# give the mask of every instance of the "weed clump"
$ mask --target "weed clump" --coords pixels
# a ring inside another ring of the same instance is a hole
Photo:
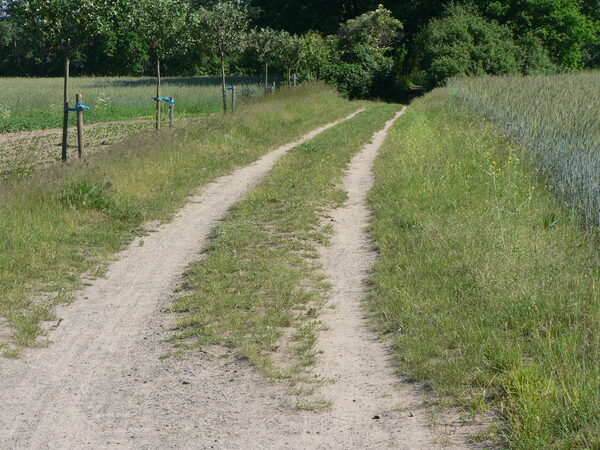
[[[112,218],[129,222],[140,222],[143,217],[142,213],[135,208],[129,205],[117,203],[114,199],[114,190],[111,183],[108,182],[104,184],[94,183],[85,180],[81,180],[69,184],[63,188],[62,194],[59,199],[62,204],[71,208],[78,209],[90,209],[98,211]]]

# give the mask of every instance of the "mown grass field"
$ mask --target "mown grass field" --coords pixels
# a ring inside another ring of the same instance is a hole
[[[118,121],[154,117],[155,111],[155,103],[152,99],[156,94],[154,78],[98,77],[73,77],[70,81],[70,100],[74,105],[76,93],[83,94],[83,103],[93,108],[85,113],[85,123]],[[0,133],[26,130],[62,127],[63,105],[63,78],[0,78]],[[180,117],[212,114],[222,110],[222,99],[220,79],[213,77],[183,78],[168,77],[162,81],[162,95],[174,97],[176,115]],[[265,92],[258,78],[248,77],[230,77],[227,82],[237,86],[237,99],[261,95]],[[163,112],[166,118],[168,108],[164,107]],[[71,114],[73,122],[76,114]]]
[[[317,260],[317,245],[325,243],[331,230],[323,219],[324,212],[342,204],[347,196],[340,184],[345,168],[353,157],[398,109],[399,105],[369,104],[366,111],[292,150],[279,161],[267,178],[242,201],[237,204],[214,232],[205,257],[187,272],[184,294],[175,301],[172,310],[182,315],[177,326],[181,329],[173,341],[183,346],[224,345],[248,358],[271,377],[287,380],[305,394],[313,389],[306,382],[314,381],[306,370],[316,359],[314,347],[320,326],[318,316],[327,290]],[[317,398],[303,401],[301,408],[325,406]]]
[[[461,104],[446,90],[437,90],[416,101],[394,127],[376,165],[377,184],[369,199],[375,214],[371,232],[381,256],[372,275],[373,290],[368,302],[376,326],[393,340],[395,356],[402,370],[419,380],[425,380],[441,395],[476,411],[492,411],[500,415],[506,425],[495,430],[502,446],[521,449],[600,447],[600,260],[597,232],[582,230],[579,211],[565,207],[545,186],[530,165],[529,150],[504,135],[505,131]],[[476,80],[473,89],[461,84],[460,89],[482,92],[477,83],[493,84],[493,80]],[[498,86],[492,100],[508,110]],[[570,104],[553,105],[552,111]],[[542,130],[553,126],[537,123]],[[538,120],[544,111],[535,109]]]
[[[143,232],[142,225],[147,220],[166,220],[180,207],[192,190],[237,166],[246,165],[273,148],[294,139],[311,129],[346,115],[358,107],[327,88],[319,85],[308,85],[281,91],[265,100],[249,100],[236,114],[215,115],[185,127],[137,135],[106,152],[102,152],[80,161],[35,172],[25,179],[0,181],[0,337],[0,351],[7,355],[17,355],[21,347],[39,344],[43,321],[51,316],[52,304],[69,300],[71,290],[81,285],[80,277],[82,273],[101,274],[107,259],[131,240],[134,234]]]

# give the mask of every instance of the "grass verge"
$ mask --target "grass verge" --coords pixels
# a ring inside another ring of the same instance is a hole
[[[366,111],[292,150],[278,162],[268,177],[242,201],[236,204],[220,226],[216,228],[206,251],[206,257],[188,270],[185,286],[188,290],[175,301],[172,311],[182,314],[174,341],[181,346],[199,346],[214,344],[228,347],[248,358],[271,377],[288,381],[297,388],[307,388],[304,382],[311,381],[306,368],[314,363],[316,356],[314,346],[319,328],[318,313],[327,286],[319,269],[316,246],[326,242],[330,229],[323,221],[324,211],[342,204],[347,194],[339,187],[345,168],[351,159],[399,108],[394,105],[370,105]],[[299,402],[299,408],[311,409],[327,407],[322,400]]]
[[[491,124],[448,101],[447,91],[438,90],[415,102],[393,128],[376,164],[377,185],[369,196],[375,215],[371,231],[381,255],[372,275],[374,287],[369,304],[379,328],[393,337],[395,355],[402,368],[420,380],[429,380],[435,391],[475,410],[494,409],[506,418],[505,441],[511,448],[599,448],[600,381],[599,352],[600,262],[597,237],[582,232],[576,214],[566,211],[545,188],[537,184],[528,167],[519,160],[522,150]]]
[[[141,134],[107,151],[92,155],[84,160],[35,172],[26,179],[0,181],[0,351],[9,356],[17,354],[20,347],[43,344],[38,338],[43,332],[42,322],[52,317],[53,303],[67,301],[71,290],[81,285],[81,274],[100,274],[107,259],[131,240],[133,235],[143,232],[143,222],[151,220],[167,220],[185,201],[186,197],[193,189],[239,166],[250,163],[271,149],[295,139],[310,130],[348,114],[359,106],[341,98],[329,88],[319,85],[306,86],[281,91],[267,99],[250,100],[234,115],[215,115],[183,128]]]

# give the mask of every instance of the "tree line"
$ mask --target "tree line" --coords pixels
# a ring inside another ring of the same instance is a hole
[[[600,0],[389,0],[306,0],[300,3],[284,0],[44,0],[0,0],[0,76],[55,76],[64,74],[66,60],[79,75],[134,75],[167,73],[173,75],[221,75],[224,87],[226,74],[247,75],[264,73],[266,86],[270,72],[287,79],[320,79],[336,84],[340,90],[353,97],[394,97],[412,84],[436,86],[455,75],[548,73],[600,66]]]

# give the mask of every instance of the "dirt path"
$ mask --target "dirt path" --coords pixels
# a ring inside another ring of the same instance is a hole
[[[369,218],[364,199],[373,181],[371,167],[391,121],[353,161],[344,183],[349,193],[348,206],[332,212],[335,228],[332,246],[322,250],[322,261],[333,284],[333,308],[322,317],[330,329],[321,335],[319,345],[324,352],[315,371],[338,382],[323,386],[322,394],[333,402],[330,411],[302,411],[295,408],[295,399],[281,386],[268,383],[247,360],[222,355],[223,349],[203,349],[177,357],[161,358],[173,347],[166,341],[173,317],[159,313],[167,308],[186,264],[198,259],[208,233],[231,205],[266,174],[278,158],[299,142],[280,148],[250,166],[237,171],[204,188],[203,193],[193,198],[172,223],[133,243],[110,268],[107,276],[82,291],[74,304],[59,311],[62,322],[50,336],[54,343],[48,348],[28,351],[24,359],[0,362],[0,448],[119,448],[162,449],[166,448],[273,449],[322,449],[437,448],[420,392],[408,386],[400,386],[388,363],[386,349],[365,326],[360,302],[364,293],[364,279],[374,256],[364,230]]]
[[[324,397],[332,402],[331,415],[346,426],[354,448],[372,448],[386,445],[409,449],[430,449],[436,447],[426,410],[421,407],[422,399],[416,391],[405,386],[398,388],[398,377],[393,373],[386,348],[366,326],[361,302],[366,294],[365,285],[369,270],[375,258],[366,229],[369,223],[369,212],[366,202],[366,197],[374,182],[372,167],[379,149],[384,142],[389,128],[404,111],[404,109],[386,124],[352,161],[344,181],[344,187],[348,194],[346,205],[329,213],[334,229],[331,245],[321,249],[321,260],[332,285],[331,309],[323,317],[323,322],[329,329],[319,335],[319,347],[322,353],[317,371],[326,378],[335,380],[323,389]]]
[[[169,302],[169,298],[187,264],[197,259],[209,232],[232,204],[238,200],[265,175],[285,152],[340,122],[356,115],[359,110],[346,118],[317,129],[295,142],[281,147],[252,164],[205,186],[201,194],[192,198],[173,221],[148,236],[134,241],[111,266],[106,277],[98,280],[78,294],[74,304],[58,312],[63,321],[50,336],[53,342],[49,348],[29,351],[23,359],[0,361],[0,448],[99,448],[117,446],[161,448],[173,446],[202,447],[209,442],[200,425],[203,419],[213,422],[221,415],[218,405],[223,389],[212,380],[223,381],[223,370],[217,363],[197,370],[196,365],[203,365],[203,361],[181,362],[180,368],[171,360],[164,362],[159,358],[168,347],[164,342],[164,315],[159,313]],[[245,387],[240,385],[243,394],[232,397],[233,404],[243,402]],[[187,370],[194,382],[185,380]],[[217,400],[217,405],[210,405],[210,399]]]
[[[330,382],[320,392],[332,404],[326,418],[327,423],[342,431],[329,448],[397,448],[410,450],[446,448],[480,448],[476,445],[466,444],[466,437],[481,430],[479,422],[465,422],[453,411],[435,411],[428,403],[423,387],[400,379],[394,371],[389,348],[368,326],[362,302],[367,294],[367,279],[376,255],[367,231],[370,220],[370,212],[367,205],[367,196],[374,183],[373,166],[379,150],[385,141],[389,129],[404,112],[406,108],[395,115],[351,161],[344,183],[348,198],[344,206],[332,211],[327,215],[333,226],[333,234],[330,245],[320,248],[320,259],[332,287],[330,302],[321,317],[326,330],[320,333],[318,345],[320,357],[315,371]]]

